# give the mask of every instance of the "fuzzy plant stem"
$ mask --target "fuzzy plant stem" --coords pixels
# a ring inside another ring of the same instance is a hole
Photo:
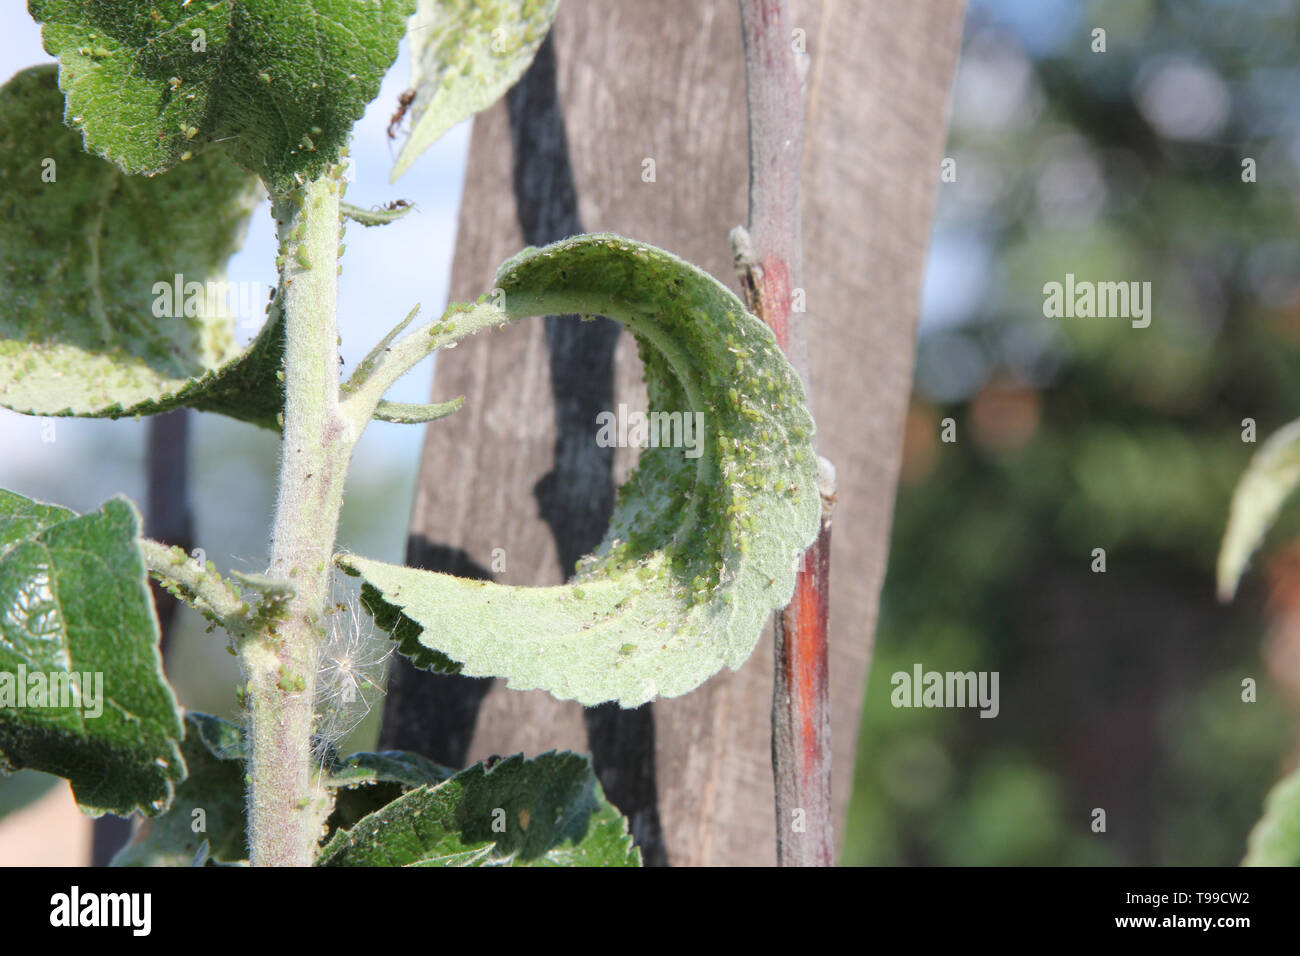
[[[357,435],[339,407],[336,296],[342,181],[335,170],[273,202],[280,243],[280,286],[276,297],[286,320],[285,383],[281,467],[268,575],[294,589],[281,615],[259,634],[241,642],[250,730],[249,824],[250,862],[256,866],[311,866],[329,805],[313,750],[315,664],[324,629],[332,552],[336,536],[348,463]]]

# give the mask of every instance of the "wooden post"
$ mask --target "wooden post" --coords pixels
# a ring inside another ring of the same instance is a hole
[[[914,0],[908,4],[802,0],[789,16],[809,55],[804,173],[804,286],[819,449],[839,470],[829,667],[834,759],[833,817],[843,826],[890,524],[912,368],[918,301],[962,20],[961,0]],[[739,19],[735,0],[569,0],[560,7],[549,58],[540,58],[509,99],[475,119],[451,288],[453,299],[470,299],[488,290],[497,265],[521,247],[573,231],[614,231],[661,246],[728,280],[734,275],[728,232],[747,218],[746,94]],[[594,409],[645,401],[634,344],[604,326],[550,318],[480,335],[438,359],[434,397],[467,396],[463,411],[428,428],[407,561],[433,569],[485,573],[506,584],[556,584],[571,574],[573,547],[586,545],[631,462],[626,450],[596,448]],[[677,865],[769,865],[775,861],[770,760],[773,653],[770,635],[740,672],[720,675],[689,695],[630,712],[589,711],[541,692],[514,693],[491,681],[438,678],[398,665],[387,702],[381,746],[409,748],[457,766],[492,755],[562,748],[594,752],[603,785],[631,820],[649,862]]]

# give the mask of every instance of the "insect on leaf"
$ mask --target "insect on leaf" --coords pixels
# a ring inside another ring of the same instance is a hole
[[[556,12],[559,0],[420,0],[409,28],[412,67],[410,111],[413,127],[396,161],[390,177],[393,182],[429,147],[455,125],[492,105],[523,75],[544,40]]]
[[[794,588],[796,562],[817,533],[821,509],[810,417],[801,384],[769,331],[726,287],[692,265],[651,246],[611,235],[585,235],[522,253],[504,264],[494,282],[505,298],[500,321],[538,315],[601,314],[621,321],[636,335],[646,372],[651,427],[636,470],[622,489],[606,537],[567,586],[537,588],[505,586],[342,555],[338,563],[367,581],[366,602],[416,662],[445,671],[455,662],[466,676],[503,676],[514,689],[540,689],[587,705],[614,700],[627,707],[688,692],[725,666],[736,670],[750,655],[772,610],[786,605]],[[410,647],[414,643],[438,655],[419,660]]]

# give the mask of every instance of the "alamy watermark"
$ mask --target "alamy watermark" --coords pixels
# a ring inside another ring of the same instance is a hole
[[[130,928],[134,936],[149,936],[151,931],[151,892],[83,892],[74,884],[67,893],[57,893],[50,897],[51,910],[49,920],[51,926],[62,928],[92,927],[96,928],[113,927]]]
[[[1108,282],[1076,281],[1074,274],[1068,272],[1064,283],[1052,281],[1043,286],[1044,301],[1043,315],[1050,318],[1129,318],[1133,328],[1147,328],[1151,322],[1151,282]]]
[[[24,664],[19,664],[16,672],[0,671],[0,708],[41,708],[82,710],[84,718],[93,719],[103,715],[103,672],[33,671],[29,672]]]
[[[980,718],[996,718],[1000,710],[999,695],[999,672],[950,672],[924,671],[921,663],[916,663],[911,673],[904,671],[895,672],[890,679],[894,689],[891,695],[891,703],[895,708],[913,707],[980,708]]]
[[[597,414],[596,421],[599,428],[596,438],[598,447],[667,447],[684,448],[686,458],[699,458],[702,453],[704,437],[704,414],[700,412],[673,412],[655,411],[648,413],[628,410],[627,404],[620,403],[616,412],[606,410]]]
[[[269,296],[267,287],[257,282],[233,282],[225,280],[186,281],[183,274],[175,273],[171,282],[159,281],[154,283],[151,290],[153,295],[152,313],[155,318],[197,317],[241,319],[241,327],[252,328],[260,326],[265,319],[265,309]]]

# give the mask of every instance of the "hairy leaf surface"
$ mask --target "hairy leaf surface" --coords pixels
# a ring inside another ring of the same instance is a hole
[[[247,829],[245,773],[248,754],[246,737],[240,727],[214,716],[193,712],[186,714],[183,750],[190,775],[178,788],[170,811],[147,823],[113,861],[115,866],[189,866],[200,856],[206,843],[206,860],[220,864],[237,864],[247,860]],[[341,759],[330,749],[324,756],[325,784],[335,792],[336,804],[326,824],[331,833],[346,828],[415,787],[440,783],[454,774],[417,754],[395,751],[355,753]],[[201,818],[204,828],[197,833],[193,824]]]
[[[378,92],[384,74],[394,60],[415,0],[103,0],[29,0],[31,15],[43,25],[44,46],[60,60],[60,85],[67,95],[66,121],[84,132],[86,148],[119,164],[126,172],[152,175],[169,169],[216,142],[278,195],[302,180],[316,178],[340,156],[355,123]]]
[[[188,772],[187,779],[179,785],[171,808],[167,813],[144,823],[128,845],[118,852],[111,863],[115,866],[190,866],[206,842],[208,859],[222,863],[236,863],[247,859],[243,737],[238,727],[218,718],[195,712],[185,714],[185,736],[182,747]]]
[[[411,639],[460,665],[467,676],[501,676],[515,689],[541,689],[588,705],[615,699],[626,707],[689,692],[724,666],[736,669],[749,657],[772,610],[786,605],[793,591],[796,562],[817,533],[820,511],[811,423],[800,383],[768,329],[714,278],[662,250],[615,236],[589,235],[526,251],[505,263],[495,279],[506,319],[572,312],[607,315],[624,323],[636,335],[646,371],[650,410],[679,414],[680,432],[667,431],[667,443],[643,449],[637,469],[623,487],[606,537],[569,585],[543,588],[511,587],[387,564],[350,555],[339,557],[340,566],[360,574],[387,606],[380,622],[398,635],[409,657]],[[704,428],[697,443],[687,442],[685,414],[699,412]],[[488,321],[452,311],[448,314],[477,328]]]
[[[0,218],[8,224],[0,235],[0,404],[27,414],[98,417],[149,414],[183,406],[216,411],[272,428],[284,397],[276,377],[283,350],[283,323],[271,321],[250,348],[241,352],[233,335],[233,317],[226,313],[224,264],[242,241],[249,214],[262,191],[254,178],[213,152],[152,180],[126,176],[116,166],[82,151],[79,136],[61,123],[62,96],[57,89],[54,66],[21,71],[0,90]],[[178,274],[182,296],[175,295]]]
[[[417,788],[362,819],[346,832],[338,832],[322,851],[319,866],[639,866],[641,857],[628,832],[626,820],[605,798],[587,757],[556,751],[529,760],[517,754],[487,769],[480,763],[439,784]]]
[[[514,84],[529,66],[549,29],[560,0],[420,0],[409,28],[412,67],[411,88],[415,96],[411,103],[412,129],[395,163],[390,179],[395,180],[429,147],[455,125],[492,105]]]
[[[140,518],[131,503],[118,498],[83,516],[0,489],[0,770],[38,769],[67,778],[80,805],[87,813],[156,814],[170,805],[175,784],[186,776],[180,746],[183,732],[175,698],[162,673],[157,620],[137,542]]]

